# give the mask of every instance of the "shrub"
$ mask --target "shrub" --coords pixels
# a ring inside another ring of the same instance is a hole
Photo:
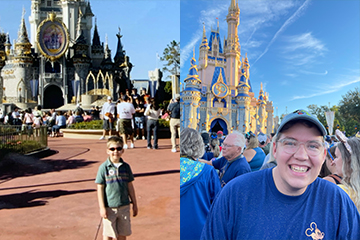
[[[81,122],[73,124],[68,127],[71,129],[102,129],[103,125],[103,121],[101,120],[93,120],[89,122]]]
[[[159,119],[159,127],[162,128],[169,128],[170,126],[170,121],[168,121],[165,119]]]
[[[39,142],[32,140],[23,140],[25,141],[17,140],[12,140],[5,143],[1,143],[0,146],[0,160],[7,154],[11,152],[16,153],[25,154],[39,150],[45,147]]]

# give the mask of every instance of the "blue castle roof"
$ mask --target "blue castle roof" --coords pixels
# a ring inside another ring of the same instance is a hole
[[[212,43],[213,39],[215,39],[216,38],[219,43],[219,52],[222,53],[223,53],[222,47],[221,45],[221,41],[219,32],[216,32],[212,31],[210,35],[209,46],[210,47],[209,50],[210,52],[212,49]]]
[[[227,84],[225,74],[224,68],[219,66],[216,66],[214,72],[212,81],[211,85],[211,89],[212,87],[217,81],[220,74],[222,75],[223,80],[224,84],[228,85]]]

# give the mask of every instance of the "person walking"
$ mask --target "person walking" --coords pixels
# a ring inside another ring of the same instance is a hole
[[[175,98],[175,102],[171,103],[168,107],[168,111],[170,112],[170,126],[171,136],[172,152],[177,152],[176,145],[176,137],[177,131],[180,139],[180,94],[176,94]]]
[[[100,138],[100,140],[101,140],[105,139],[106,131],[109,131],[109,137],[111,137],[112,130],[114,129],[115,111],[115,107],[116,107],[114,103],[112,103],[112,98],[109,96],[108,95],[107,102],[104,103],[102,109],[101,108],[100,118],[103,119],[103,134]]]
[[[128,149],[127,140],[128,136],[130,137],[131,145],[130,143],[130,148],[134,148],[134,131],[132,125],[133,114],[135,113],[135,110],[130,98],[126,95],[124,95],[122,99],[122,102],[117,105],[118,120],[117,125],[118,123],[118,129],[119,133],[122,137],[124,142],[124,149]]]
[[[147,107],[145,111],[144,115],[147,116],[147,148],[149,149],[153,148],[154,149],[158,149],[158,139],[157,135],[158,127],[159,125],[158,120],[160,116],[161,110],[157,102],[154,98],[152,98],[149,105]],[[152,147],[151,140],[151,130],[153,130],[154,145]]]

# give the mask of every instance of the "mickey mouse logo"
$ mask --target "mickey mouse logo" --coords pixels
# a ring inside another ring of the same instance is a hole
[[[115,171],[112,169],[109,170],[109,175],[111,176],[115,175]]]
[[[313,240],[319,240],[323,239],[325,234],[322,232],[317,228],[317,224],[314,222],[313,221],[310,225],[310,228],[307,228],[305,232],[305,233],[308,237],[312,237]]]

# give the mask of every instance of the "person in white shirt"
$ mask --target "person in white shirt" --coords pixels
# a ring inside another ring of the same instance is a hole
[[[160,116],[161,112],[161,110],[158,104],[154,98],[152,98],[150,102],[151,104],[147,106],[144,115],[147,116],[147,148],[149,149],[153,148],[154,149],[158,149],[158,140],[157,136],[158,126],[159,125],[158,120]],[[154,144],[152,148],[151,141],[151,131],[153,128],[153,132]]]
[[[12,113],[13,123],[11,124],[16,125],[21,125],[22,123],[20,114],[18,110],[20,109],[17,107],[15,107],[13,112]]]
[[[131,99],[126,95],[125,94],[122,98],[122,102],[121,103],[117,105],[118,121],[118,128],[120,136],[123,138],[124,144],[123,148],[126,149],[128,148],[127,141],[127,137],[130,136],[130,142],[131,140],[130,148],[134,148],[134,140],[133,135],[134,137],[134,131],[132,125],[133,114],[135,113],[135,109],[132,103],[131,104]]]
[[[115,111],[115,107],[116,107],[114,103],[112,103],[112,97],[108,96],[107,100],[109,101],[105,102],[103,106],[100,114],[100,118],[103,119],[103,134],[100,138],[100,140],[101,140],[105,139],[106,131],[109,131],[109,137],[111,137],[112,130],[114,129]]]

